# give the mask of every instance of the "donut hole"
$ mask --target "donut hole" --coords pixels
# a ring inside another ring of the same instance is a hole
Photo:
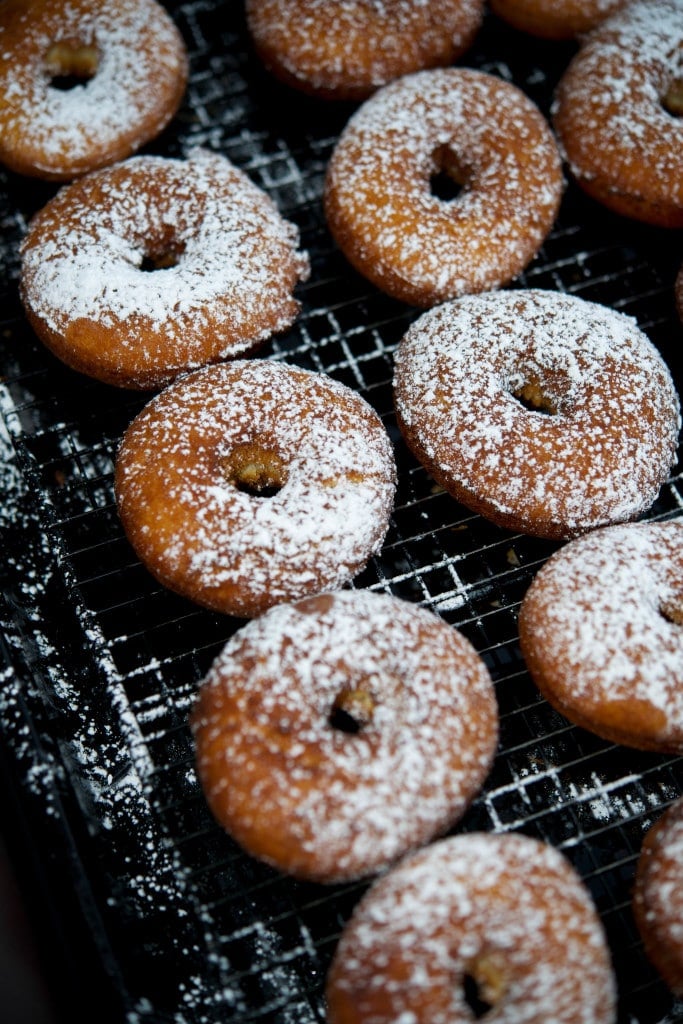
[[[537,379],[528,379],[516,387],[512,387],[510,394],[528,411],[538,412],[549,415],[558,415],[558,406],[556,400],[545,390]]]
[[[65,39],[54,42],[48,49],[45,55],[44,64],[49,80],[50,87],[62,91],[68,91],[88,82],[96,75],[99,67],[99,52],[95,46],[78,39]]]
[[[664,110],[671,115],[675,117],[679,117],[683,115],[683,78],[678,78],[670,82],[661,100]]]
[[[431,175],[430,180],[430,194],[443,202],[450,202],[458,198],[462,191],[463,185],[459,183],[445,170],[440,170]]]
[[[661,602],[659,606],[659,614],[669,623],[675,626],[683,627],[683,595],[677,599],[674,599]]]
[[[367,690],[346,688],[335,697],[328,720],[331,727],[339,731],[350,734],[357,734],[372,723],[375,707],[373,698]]]
[[[287,471],[283,460],[275,450],[258,442],[247,442],[237,446],[224,461],[224,470],[228,480],[241,492],[260,498],[272,498],[284,487],[287,480]]]
[[[469,182],[469,173],[448,146],[440,146],[432,154],[432,169],[429,180],[429,187],[431,195],[443,202],[448,203],[457,199],[468,186]]]
[[[473,1019],[478,1020],[486,1017],[502,1000],[506,989],[505,975],[501,965],[495,956],[481,956],[474,959],[467,964],[462,978],[462,988],[465,1001],[471,1012]]]
[[[183,248],[179,246],[165,247],[159,250],[149,252],[144,254],[140,263],[138,269],[146,273],[171,268],[177,266],[183,253]]]
[[[476,979],[473,975],[466,973],[463,978],[463,988],[465,1000],[475,1020],[483,1018],[494,1006],[482,997],[480,986]]]

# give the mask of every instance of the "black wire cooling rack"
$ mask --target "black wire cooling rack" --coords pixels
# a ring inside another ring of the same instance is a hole
[[[2,583],[0,658],[0,728],[5,776],[22,827],[20,856],[27,865],[62,966],[61,986],[84,984],[84,970],[99,972],[114,1020],[208,1024],[231,1021],[309,1024],[324,1021],[323,982],[339,934],[365,884],[325,887],[293,881],[243,855],[212,821],[198,787],[187,717],[200,679],[238,622],[204,611],[160,588],[136,560],[121,530],[113,498],[113,465],[119,437],[149,396],[115,390],[65,369],[37,342],[22,314],[17,292],[19,243],[29,218],[56,189],[0,172],[0,407]],[[185,103],[171,126],[148,150],[177,156],[199,145],[225,154],[271,195],[285,216],[297,223],[312,260],[312,278],[298,289],[303,312],[293,328],[267,345],[260,355],[323,371],[358,390],[379,411],[395,444],[400,477],[396,505],[385,547],[354,583],[430,607],[464,632],[484,658],[495,681],[501,716],[501,748],[485,788],[457,830],[525,831],[560,847],[585,879],[604,921],[618,974],[621,1024],[683,1021],[683,1012],[645,960],[629,907],[634,870],[644,832],[681,792],[681,760],[614,747],[569,724],[542,700],[525,671],[517,643],[516,611],[532,577],[556,545],[503,531],[468,512],[439,490],[404,448],[395,426],[391,397],[392,352],[417,311],[388,299],[351,271],[329,238],[320,199],[326,162],[351,109],[294,95],[271,80],[250,52],[241,5],[208,0],[167,4],[190,48],[191,78]],[[516,284],[559,290],[598,301],[636,317],[676,374],[683,333],[673,303],[673,281],[682,257],[679,236],[627,222],[597,207],[569,183],[557,224],[539,255]],[[548,114],[553,88],[575,47],[530,40],[488,16],[474,47],[460,62],[513,80]],[[678,467],[647,518],[665,519],[683,514],[683,481]],[[76,933],[63,922],[67,908],[81,921]]]

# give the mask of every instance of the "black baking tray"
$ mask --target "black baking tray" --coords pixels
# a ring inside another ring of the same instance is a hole
[[[162,589],[137,561],[121,530],[113,497],[113,465],[120,436],[149,396],[107,387],[62,367],[36,340],[23,315],[18,296],[18,247],[29,218],[56,189],[0,172],[0,413],[1,533],[0,742],[7,838],[45,952],[59,1017],[72,1021],[96,1007],[100,1019],[208,1024],[231,1021],[311,1024],[324,1021],[324,978],[341,929],[367,883],[328,887],[293,881],[247,857],[213,822],[198,787],[187,720],[198,683],[238,621],[205,611]],[[400,485],[386,544],[353,585],[388,592],[432,609],[469,636],[494,677],[501,714],[501,745],[491,775],[458,830],[521,831],[553,843],[572,861],[590,889],[606,927],[619,983],[621,1024],[683,1021],[683,1011],[646,961],[632,917],[629,895],[643,834],[682,790],[682,759],[618,748],[572,726],[542,700],[525,671],[516,636],[518,606],[536,571],[558,545],[500,530],[460,506],[440,490],[404,448],[395,424],[391,396],[392,353],[418,311],[383,296],[349,268],[327,232],[321,202],[325,165],[353,106],[318,103],[275,84],[251,53],[241,4],[191,0],[167,5],[188,45],[192,73],[185,103],[169,128],[146,151],[179,156],[198,145],[223,153],[269,193],[285,216],[297,223],[312,263],[311,280],[297,288],[303,311],[292,329],[268,343],[259,355],[323,371],[356,389],[379,411],[395,445]],[[634,316],[662,353],[683,391],[679,367],[683,332],[673,302],[673,283],[682,255],[679,235],[617,218],[583,195],[569,182],[556,225],[539,254],[514,285],[554,289],[594,300]],[[576,46],[532,40],[488,15],[474,47],[459,63],[494,73],[519,85],[548,115],[553,89]],[[683,481],[679,464],[646,518],[663,520],[683,515]]]

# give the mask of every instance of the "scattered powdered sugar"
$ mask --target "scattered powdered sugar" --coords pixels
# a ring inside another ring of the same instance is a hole
[[[105,161],[91,161],[93,154],[107,153],[122,137],[131,139],[129,152],[163,127],[175,111],[187,72],[184,44],[172,20],[162,6],[152,0],[118,0],[114,4],[63,2],[43,6],[39,16],[28,9],[9,26],[0,23],[0,102],[3,126],[0,151],[13,159],[16,152],[33,153],[35,169],[49,173],[73,166],[75,174]],[[51,45],[68,40],[97,50],[97,69],[92,78],[70,89],[53,88],[45,60]]]
[[[186,377],[153,400],[128,429],[118,457],[116,489],[122,521],[141,559],[168,585],[210,606],[248,616],[270,604],[341,585],[359,570],[382,543],[393,502],[395,469],[391,444],[378,416],[357,393],[328,377],[270,361],[253,360],[211,367]],[[236,449],[248,443],[282,460],[286,480],[271,498],[247,493],[231,482],[229,468]]]
[[[587,890],[564,857],[550,846],[524,836],[471,833],[441,841],[411,857],[375,884],[357,907],[339,943],[327,986],[330,1024],[348,1018],[343,1011],[353,1005],[357,1018],[381,1024],[402,1020],[424,1021],[427,1006],[430,1024],[451,1024],[474,1019],[465,991],[465,977],[473,978],[496,1020],[506,1024],[606,1024],[615,1020],[615,987],[603,931]]]
[[[460,817],[481,786],[491,764],[497,740],[497,712],[491,681],[485,666],[467,640],[431,612],[394,598],[367,591],[345,591],[276,607],[237,632],[217,658],[202,687],[193,719],[200,776],[215,816],[244,846],[287,871],[327,882],[371,873],[449,826]],[[357,732],[334,726],[334,710],[345,696],[353,700],[348,715],[357,714]]]
[[[465,292],[479,291],[500,285],[518,274],[534,255],[554,222],[562,191],[560,157],[550,129],[534,104],[516,87],[492,75],[466,69],[438,69],[415,73],[383,88],[357,111],[340,137],[328,167],[324,205],[330,228],[349,261],[378,285],[398,297],[424,307]],[[443,169],[466,183],[456,200],[443,201],[431,192],[429,179]]]
[[[9,392],[4,382],[0,381],[0,489],[3,495],[3,500],[0,504],[0,530],[12,524],[20,514],[19,510],[20,500],[25,494],[27,490],[27,485],[17,464],[14,450],[12,437],[5,421],[5,415],[9,417],[13,416],[14,409]]]
[[[677,521],[614,526],[580,537],[556,553],[538,574],[524,600],[519,620],[524,655],[543,680],[543,687],[569,717],[576,714],[599,732],[609,726],[608,711],[620,703],[637,702],[636,709],[623,726],[642,730],[641,739],[683,752],[683,559],[683,522]],[[644,707],[656,711],[654,727],[643,711]]]
[[[241,352],[291,323],[299,308],[290,295],[295,284],[308,275],[308,256],[297,251],[298,230],[283,219],[270,198],[226,158],[196,149],[186,161],[147,156],[134,158],[68,186],[33,219],[22,247],[22,295],[28,310],[38,322],[37,328],[65,337],[58,354],[68,360],[70,346],[105,369],[151,385],[182,369]],[[142,269],[144,256],[163,256],[167,251],[177,257],[176,264],[149,272]],[[92,353],[96,338],[103,350]]]
[[[528,533],[562,536],[603,524],[634,517],[653,503],[674,462],[680,421],[679,404],[671,376],[659,353],[630,317],[563,293],[523,290],[465,297],[423,314],[410,328],[397,350],[395,372],[396,408],[409,445],[444,487],[465,503]],[[536,386],[553,405],[554,413],[525,408],[515,395],[527,385]]]
[[[638,782],[638,775],[625,776],[606,784],[595,771],[591,773],[589,782],[578,785],[570,783],[567,789],[570,795],[578,803],[585,803],[596,821],[607,823],[619,819],[626,819],[646,813],[647,805],[629,786]],[[572,844],[566,843],[565,848]]]
[[[618,192],[636,189],[683,208],[683,125],[665,109],[662,100],[671,84],[683,77],[681,58],[683,43],[683,0],[638,0],[614,15],[588,36],[560,83],[553,111],[560,142],[573,171],[579,178],[598,179]]]

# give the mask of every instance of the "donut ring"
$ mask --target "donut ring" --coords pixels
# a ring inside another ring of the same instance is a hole
[[[196,150],[187,161],[143,155],[89,175],[63,188],[31,222],[22,247],[21,294],[29,321],[45,345],[71,368],[108,383],[129,388],[147,389],[161,386],[188,369],[250,352],[266,339],[293,323],[300,306],[291,294],[298,281],[308,275],[308,258],[297,250],[298,230],[282,218],[269,197],[224,157]]]
[[[280,606],[248,624],[231,639],[202,686],[192,720],[200,778],[213,815],[247,851],[290,875],[321,882],[340,881],[371,874],[449,827],[463,814],[489,772],[497,741],[497,711],[489,671],[466,639],[431,612],[403,601],[367,591],[342,591]]]
[[[555,553],[539,572],[522,602],[519,618],[520,646],[533,680],[550,703],[573,722],[609,740],[636,748],[683,754],[683,521],[613,526],[579,538]]]
[[[554,223],[562,192],[561,162],[552,133],[538,109],[518,88],[489,74],[465,69],[448,68],[419,72],[387,85],[367,101],[351,119],[337,143],[327,170],[324,199],[327,222],[338,245],[353,267],[390,296],[425,308],[457,295],[494,288],[512,279],[530,262]],[[433,192],[440,173],[463,187],[457,198],[443,199]]]
[[[115,488],[123,528],[140,559],[165,586],[211,609],[242,617],[255,616],[274,604],[342,585],[355,575],[382,544],[393,502],[396,471],[390,441],[378,416],[356,392],[323,375],[268,361],[238,361],[197,370],[166,389],[146,406],[125,432],[116,463]]]
[[[637,867],[633,901],[634,914],[648,957],[676,995],[683,996],[683,936],[680,931],[683,918],[683,798],[678,798],[646,834]]]
[[[612,1024],[616,1019],[614,979],[604,933],[588,891],[567,860],[553,847],[522,835],[472,833],[444,839],[406,859],[373,885],[357,906],[340,939],[326,983],[328,1024],[396,1024],[399,1020],[419,1024],[466,1024],[489,1013],[498,1024]]]
[[[4,0],[0,8],[0,160],[17,173],[52,180],[65,181],[128,156],[164,129],[178,109],[187,84],[188,64],[184,41],[164,7],[152,0],[30,0]]]
[[[460,502],[504,528],[546,538],[566,538],[598,526],[635,518],[653,503],[675,460],[680,416],[678,399],[670,373],[658,352],[630,317],[569,295],[532,289],[467,296],[423,314],[410,328],[396,352],[394,387],[398,423],[409,447],[438,483]]]
[[[395,78],[420,69],[451,64],[470,47],[483,19],[483,0],[443,0],[439,3],[416,0],[393,0],[389,4],[363,0],[246,0],[247,21],[257,53],[268,69],[288,85],[323,99],[363,100],[380,86]]]
[[[617,10],[624,6],[627,0],[491,0],[490,6],[494,13],[513,27],[538,37],[557,40],[570,39],[583,34],[594,28]]]
[[[683,0],[636,0],[592,32],[561,78],[555,97],[553,121],[560,145],[575,180],[586,193],[618,214],[663,227],[683,228],[683,121],[683,79],[679,57],[683,46]]]

